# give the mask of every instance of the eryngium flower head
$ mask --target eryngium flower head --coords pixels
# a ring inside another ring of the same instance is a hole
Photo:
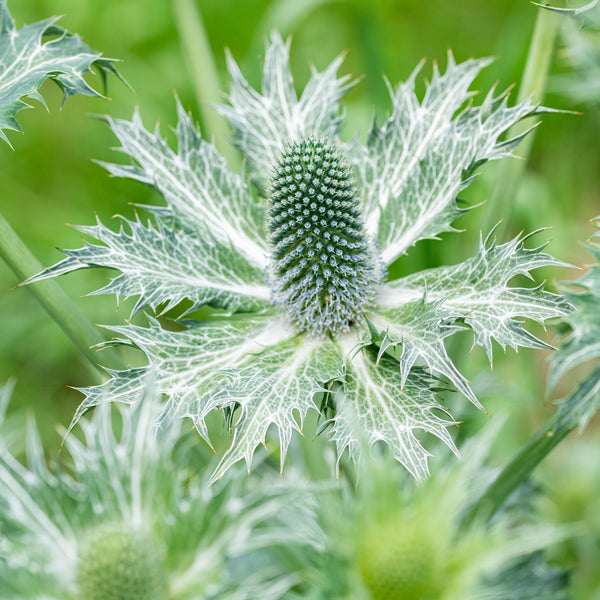
[[[307,571],[308,581],[321,591],[320,599],[339,598],[358,600],[508,600],[542,599],[566,600],[570,597],[568,571],[548,564],[544,551],[578,533],[573,525],[556,525],[536,520],[537,496],[530,488],[521,490],[490,520],[483,518],[465,519],[494,477],[495,471],[489,464],[490,450],[504,434],[503,420],[495,420],[465,443],[463,460],[457,462],[449,453],[435,464],[429,479],[419,483],[409,480],[404,472],[395,468],[389,456],[361,463],[358,470],[359,488],[344,480],[336,488],[322,494],[318,512],[328,541],[327,554],[313,553],[313,568]]]
[[[60,462],[53,460],[49,469],[35,426],[30,422],[27,438],[27,467],[18,462],[6,444],[16,436],[2,424],[11,386],[0,387],[0,600],[176,600],[261,598],[267,600],[280,600],[299,578],[296,573],[304,567],[303,561],[290,558],[321,547],[321,534],[314,517],[312,502],[296,477],[293,487],[264,463],[260,476],[251,480],[240,470],[212,486],[207,482],[214,465],[211,451],[201,449],[175,420],[154,432],[155,398],[148,393],[137,406],[120,406],[119,434],[113,431],[112,420],[116,416],[108,404],[99,408],[90,420],[82,420],[83,442],[72,435],[66,438]],[[288,554],[278,551],[282,547],[293,550]]]
[[[304,138],[291,144],[282,154],[274,168],[269,198],[269,239],[273,247],[269,281],[274,291],[275,302],[300,329],[319,334],[346,331],[372,307],[380,278],[373,251],[368,242],[360,207],[352,181],[349,167],[344,164],[341,152],[332,145],[314,138]]]
[[[162,557],[157,549],[151,536],[145,532],[131,528],[128,524],[122,522],[101,525],[88,532],[82,542],[78,558],[76,584],[79,600],[167,600],[167,578]]]
[[[457,452],[448,428],[455,423],[437,394],[443,377],[477,407],[481,407],[468,381],[445,350],[445,338],[470,327],[475,341],[492,359],[492,340],[505,347],[549,347],[526,330],[521,317],[531,322],[564,315],[571,307],[563,298],[538,288],[511,287],[508,283],[538,267],[561,264],[543,252],[543,247],[526,249],[523,236],[499,245],[491,234],[483,238],[474,256],[459,264],[418,271],[399,279],[384,281],[386,269],[422,239],[438,239],[466,209],[456,199],[485,161],[507,156],[522,137],[500,141],[500,136],[515,122],[543,111],[528,101],[509,107],[506,95],[489,93],[478,107],[469,86],[490,60],[468,60],[457,65],[450,53],[444,74],[435,67],[422,100],[414,93],[418,69],[395,88],[390,87],[392,111],[382,124],[374,122],[364,143],[340,139],[342,112],[339,100],[349,86],[348,76],[338,77],[339,58],[321,73],[315,70],[299,98],[289,69],[289,46],[275,33],[267,49],[261,92],[251,88],[230,56],[228,62],[232,82],[228,105],[218,108],[231,124],[235,143],[246,163],[242,174],[236,174],[212,144],[203,139],[187,112],[178,104],[177,150],[173,150],[159,134],[145,129],[137,112],[131,122],[107,118],[130,164],[105,164],[112,175],[137,179],[162,193],[166,206],[152,208],[155,224],[127,219],[117,232],[101,223],[80,230],[102,242],[66,252],[66,258],[30,281],[89,267],[106,267],[120,271],[100,292],[137,297],[133,312],[143,308],[167,311],[186,301],[181,317],[205,305],[225,309],[217,318],[182,320],[183,327],[164,327],[152,317],[148,328],[130,324],[112,329],[147,355],[147,366],[114,373],[103,387],[88,388],[76,419],[105,396],[128,403],[148,376],[166,399],[163,417],[190,416],[202,437],[211,442],[205,417],[213,411],[223,411],[233,441],[214,474],[215,480],[241,458],[250,463],[256,447],[266,439],[270,427],[278,433],[282,463],[292,436],[310,410],[322,410],[340,457],[347,448],[354,459],[360,455],[359,436],[389,445],[391,452],[416,478],[428,475],[428,452],[421,444],[422,432],[431,433]],[[304,178],[313,162],[314,174],[321,167],[320,191],[306,181],[295,181],[297,166]],[[327,170],[318,164],[317,154],[330,155]],[[290,194],[309,204],[298,209]]]

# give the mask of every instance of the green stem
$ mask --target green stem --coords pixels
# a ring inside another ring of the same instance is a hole
[[[541,429],[536,432],[512,460],[506,465],[480,498],[473,504],[463,518],[462,526],[468,527],[476,520],[488,522],[502,506],[511,493],[528,477],[533,470],[577,425],[571,423],[565,426],[561,425],[561,411],[559,410],[547,422]]]
[[[97,377],[100,370],[97,359],[98,354],[89,347],[105,341],[97,330],[75,306],[58,285],[55,281],[46,280],[33,284],[27,288],[76,345],[82,353],[95,368],[94,373]],[[20,280],[24,280],[33,275],[40,272],[43,268],[24,243],[14,231],[4,217],[0,213],[0,255],[14,272]],[[114,368],[125,368],[123,361],[114,350],[106,349],[102,353],[103,362],[106,366]]]
[[[537,18],[518,94],[517,101],[521,102],[529,98],[535,103],[541,102],[545,91],[552,62],[560,17],[552,12],[540,9]],[[535,132],[531,131],[513,153],[523,160],[509,158],[500,162],[496,182],[492,190],[483,222],[483,231],[487,232],[503,218],[504,230],[509,235],[508,223],[511,217],[511,209],[514,204],[515,193],[522,175],[534,141]],[[507,140],[515,137],[526,131],[532,125],[528,119],[514,125],[507,134]]]
[[[209,137],[214,136],[215,145],[233,169],[238,169],[241,163],[238,155],[230,144],[231,133],[227,122],[215,109],[213,105],[221,102],[221,89],[219,76],[202,18],[194,0],[172,0],[172,6],[176,25],[180,36],[185,58],[194,88],[203,124]]]
[[[488,522],[502,506],[506,500],[531,473],[540,462],[570,433],[576,428],[583,429],[591,417],[600,407],[600,396],[598,392],[600,385],[600,362],[586,378],[581,381],[570,395],[560,403],[557,411],[538,432],[533,435],[527,443],[474,503],[463,517],[462,525],[467,527],[476,521],[483,523]]]
[[[256,28],[246,56],[253,66],[257,58],[264,50],[265,37],[275,30],[285,39],[290,34],[299,29],[299,27],[313,12],[326,5],[340,0],[304,0],[300,2],[296,0],[275,0],[265,10],[259,24]],[[352,10],[352,4],[347,9]]]

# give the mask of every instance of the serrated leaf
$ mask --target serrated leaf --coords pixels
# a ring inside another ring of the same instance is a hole
[[[137,398],[148,377],[153,379],[155,387],[169,398],[169,402],[165,405],[162,418],[190,417],[205,440],[210,443],[204,422],[206,415],[219,406],[210,400],[223,379],[222,370],[237,367],[252,359],[253,354],[261,351],[266,346],[293,337],[296,333],[280,322],[279,317],[256,317],[240,320],[224,320],[208,322],[180,321],[189,328],[183,331],[172,331],[162,328],[156,320],[151,318],[149,328],[130,325],[109,328],[128,339],[118,339],[117,343],[132,344],[145,353],[149,366],[125,371],[110,371],[111,379],[100,386],[80,389],[86,396],[75,414],[71,428],[87,410],[110,397],[111,401],[130,402],[129,397]]]
[[[157,130],[154,134],[144,128],[138,110],[134,114],[132,121],[105,118],[122,145],[119,150],[131,157],[137,164],[123,166],[110,163],[101,163],[112,175],[134,179],[156,188],[164,197],[169,211],[161,210],[160,214],[173,216],[177,228],[193,231],[199,227],[209,229],[217,241],[224,245],[233,247],[251,264],[262,269],[266,263],[267,246],[265,242],[263,206],[253,198],[252,193],[244,178],[231,172],[224,158],[220,156],[212,144],[204,140],[189,116],[178,101],[177,106],[179,122],[176,131],[178,144],[177,152],[173,151]]]
[[[536,115],[539,109],[528,101],[508,108],[506,93],[494,98],[492,89],[481,106],[468,108],[456,114],[474,94],[469,89],[474,79],[484,67],[490,64],[490,59],[469,60],[457,65],[449,52],[446,72],[441,76],[436,64],[423,100],[419,102],[415,92],[415,82],[422,64],[395,91],[390,87],[393,108],[391,116],[380,126],[374,121],[365,147],[356,143],[349,146],[350,157],[359,172],[361,192],[366,209],[368,229],[378,241],[384,263],[389,265],[419,240],[436,237],[439,233],[452,230],[451,224],[464,211],[457,206],[457,194],[469,184],[475,168],[487,161],[505,156],[515,147],[520,139],[498,142],[499,136],[523,117]]]
[[[95,226],[78,228],[82,233],[92,236],[105,245],[86,244],[80,249],[63,251],[67,258],[27,280],[27,284],[87,267],[104,267],[118,270],[120,274],[107,285],[93,294],[115,294],[116,298],[138,296],[131,315],[146,306],[156,309],[162,304],[164,313],[186,298],[192,301],[184,315],[206,304],[227,309],[232,312],[246,311],[253,312],[270,307],[269,291],[264,282],[264,273],[232,248],[219,242],[203,224],[195,224],[196,230],[177,231],[167,226],[157,217],[157,229],[149,222],[145,227],[138,218],[135,222],[123,219],[119,231],[112,231],[98,220]]]
[[[497,244],[492,237],[493,231],[485,240],[481,239],[477,255],[454,266],[435,268],[390,282],[384,285],[381,295],[380,312],[390,324],[391,331],[397,314],[404,323],[405,307],[424,297],[434,306],[438,302],[439,310],[438,321],[442,323],[451,319],[461,318],[474,332],[474,345],[483,346],[491,362],[492,358],[492,338],[504,349],[508,346],[516,349],[520,347],[546,348],[550,346],[527,331],[518,317],[542,323],[547,319],[567,315],[572,309],[571,304],[561,296],[542,290],[544,284],[530,288],[509,286],[511,279],[518,275],[531,277],[530,272],[534,269],[547,266],[567,266],[542,251],[545,245],[529,249],[523,245],[529,236],[519,236],[503,244]],[[418,326],[414,325],[417,337],[414,342],[418,346]]]
[[[576,307],[575,311],[567,320],[571,328],[571,332],[566,340],[561,344],[559,350],[551,357],[551,368],[548,385],[550,393],[565,373],[583,362],[600,357],[600,296],[590,292],[577,294],[565,290],[565,294]]]
[[[350,455],[355,461],[359,459],[363,440],[371,447],[379,440],[389,446],[392,454],[415,478],[420,479],[428,475],[427,459],[429,454],[423,447],[416,434],[418,430],[435,435],[456,453],[456,447],[446,428],[456,423],[450,418],[445,418],[447,411],[435,396],[436,384],[421,370],[413,370],[404,381],[395,361],[385,355],[376,362],[376,355],[366,348],[350,358],[351,343],[345,343],[347,358],[347,372],[344,384],[334,393],[335,414],[331,436],[337,445],[339,457],[347,447]]]
[[[232,57],[228,55],[228,67],[232,81],[229,97],[230,106],[220,105],[215,108],[228,119],[233,129],[235,144],[245,158],[253,178],[261,188],[265,189],[272,170],[285,145],[302,137],[312,135],[334,141],[339,137],[342,116],[339,100],[350,86],[348,76],[338,78],[336,74],[342,61],[342,56],[335,60],[324,72],[320,73],[313,67],[310,79],[300,97],[296,96],[289,64],[289,39],[286,44],[277,33],[273,33],[266,52],[261,93],[255,91],[246,81]]]
[[[63,91],[65,101],[69,95],[81,94],[93,96],[101,96],[82,77],[96,66],[104,79],[110,72],[120,77],[111,59],[102,59],[101,54],[94,51],[75,34],[71,34],[56,25],[58,18],[54,17],[25,26],[17,30],[14,22],[8,10],[6,0],[1,0],[0,8],[0,138],[10,144],[3,130],[7,129],[21,131],[16,118],[17,112],[30,106],[22,99],[29,98],[45,103],[38,90],[45,80],[52,79]],[[43,37],[51,37],[55,38],[44,41]]]
[[[278,432],[282,469],[293,430],[301,432],[303,422],[309,408],[318,409],[313,399],[316,394],[324,390],[324,384],[334,379],[339,379],[343,373],[343,364],[341,356],[335,345],[327,339],[311,339],[302,336],[270,347],[257,355],[244,367],[224,371],[225,381],[211,400],[221,406],[234,402],[240,404],[240,417],[235,425],[231,447],[225,455],[213,475],[213,481],[220,477],[236,462],[244,458],[249,469],[256,446],[265,442],[268,427],[275,425]]]

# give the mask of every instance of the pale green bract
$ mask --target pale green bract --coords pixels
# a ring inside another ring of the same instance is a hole
[[[457,196],[484,161],[507,156],[520,139],[498,140],[513,123],[546,110],[527,102],[508,108],[506,94],[494,97],[492,89],[480,106],[472,105],[470,85],[489,60],[470,60],[457,65],[450,54],[444,74],[435,69],[422,102],[415,95],[416,70],[406,82],[391,90],[393,110],[382,126],[374,124],[365,143],[340,141],[341,97],[351,84],[347,77],[338,77],[339,59],[323,72],[314,71],[299,99],[295,92],[289,66],[289,45],[274,33],[266,51],[262,92],[250,88],[232,58],[228,59],[232,82],[228,105],[219,108],[232,124],[235,144],[245,157],[248,173],[233,174],[212,145],[203,139],[184,109],[178,104],[177,150],[173,150],[158,133],[145,130],[137,112],[131,122],[106,118],[131,164],[105,164],[111,175],[136,179],[158,190],[166,200],[164,207],[152,208],[155,223],[123,220],[124,226],[116,233],[101,223],[81,230],[103,243],[65,251],[67,258],[28,281],[32,282],[85,267],[115,267],[121,273],[99,292],[138,296],[133,312],[144,306],[166,310],[187,297],[193,310],[205,303],[230,312],[210,322],[182,321],[185,331],[170,331],[151,320],[149,329],[126,324],[116,330],[128,342],[145,351],[147,367],[113,372],[105,386],[83,390],[85,398],[73,422],[104,398],[133,403],[148,376],[167,399],[160,418],[190,416],[204,439],[210,439],[204,418],[214,409],[224,411],[232,431],[232,443],[213,476],[213,481],[242,457],[248,462],[272,425],[278,430],[282,465],[293,430],[300,429],[307,411],[324,407],[340,457],[346,448],[357,458],[360,439],[384,442],[414,477],[426,477],[428,452],[421,446],[420,432],[431,433],[457,452],[448,428],[455,423],[436,395],[443,375],[475,405],[480,406],[470,386],[446,352],[444,339],[468,326],[474,331],[474,342],[491,355],[492,339],[504,347],[548,347],[525,329],[519,317],[539,322],[566,314],[570,303],[540,287],[509,287],[510,280],[535,268],[562,264],[539,249],[525,249],[523,237],[499,246],[489,236],[472,259],[452,267],[442,267],[382,284],[373,311],[349,322],[349,331],[321,336],[298,332],[275,308],[263,274],[269,262],[264,195],[270,172],[286,144],[311,136],[338,145],[355,171],[357,190],[368,232],[378,244],[383,269],[421,240],[452,230],[452,223],[465,210],[457,205]]]
[[[562,376],[575,367],[591,361],[593,367],[591,371],[565,400],[559,403],[559,424],[570,428],[579,427],[582,431],[600,407],[600,326],[600,231],[597,231],[585,246],[594,257],[595,261],[584,275],[564,288],[563,293],[576,309],[562,323],[563,330],[568,333],[558,350],[552,357],[548,388],[552,391]],[[595,217],[594,223],[600,230],[600,217]]]
[[[209,450],[199,448],[194,434],[181,432],[181,423],[174,420],[155,431],[156,399],[147,387],[138,406],[119,406],[118,427],[113,428],[110,404],[106,401],[89,420],[81,420],[83,440],[68,435],[60,460],[53,459],[49,467],[35,425],[30,421],[27,437],[27,462],[25,467],[14,457],[9,446],[10,433],[1,426],[11,390],[10,384],[0,387],[0,531],[0,599],[89,600],[81,591],[89,588],[89,582],[78,579],[94,577],[105,587],[112,587],[106,598],[147,598],[131,588],[136,568],[145,574],[144,555],[161,564],[154,576],[166,579],[169,600],[250,600],[254,598],[278,600],[301,581],[302,560],[292,559],[281,548],[311,554],[323,548],[322,534],[315,520],[313,501],[296,476],[293,486],[266,468],[252,480],[237,471],[211,487],[207,481],[215,461]],[[119,535],[131,534],[132,542],[142,541],[129,553],[126,579],[111,578],[111,570],[121,573],[108,555],[98,555],[99,565],[79,563],[94,556],[88,545],[104,531],[111,534],[106,539],[118,547]],[[288,522],[302,523],[297,529],[286,526]]]
[[[9,143],[3,129],[21,131],[15,115],[22,109],[29,107],[23,98],[32,98],[46,105],[38,89],[47,78],[53,80],[63,91],[65,100],[70,95],[80,94],[100,96],[82,77],[96,66],[104,80],[110,72],[120,77],[114,65],[114,60],[104,58],[82,41],[77,34],[71,34],[56,25],[58,18],[54,17],[25,26],[17,30],[7,7],[6,0],[1,0],[0,5],[0,138]],[[44,42],[44,36],[55,38]]]

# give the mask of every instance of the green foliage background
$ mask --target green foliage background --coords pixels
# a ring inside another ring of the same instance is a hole
[[[164,135],[175,121],[174,91],[199,119],[190,77],[169,0],[13,0],[8,6],[18,26],[58,14],[66,15],[59,23],[108,56],[123,59],[120,70],[135,91],[135,95],[115,80],[109,82],[110,101],[80,97],[71,98],[65,110],[60,111],[61,93],[50,83],[43,88],[51,114],[41,109],[22,112],[18,117],[26,135],[9,134],[16,152],[1,146],[0,200],[4,216],[45,266],[61,258],[55,247],[78,247],[80,235],[64,223],[91,224],[95,212],[104,219],[116,214],[133,215],[132,203],[152,202],[152,192],[129,181],[112,180],[89,159],[112,159],[110,148],[115,142],[108,128],[86,115],[97,112],[128,119],[138,103],[146,125],[160,121]],[[448,47],[459,60],[493,54],[498,59],[478,80],[482,90],[499,81],[500,90],[520,79],[538,9],[526,0],[466,0],[462,2],[391,0],[286,1],[252,0],[197,0],[226,91],[224,48],[228,46],[250,81],[257,85],[264,38],[275,26],[284,35],[293,32],[292,61],[299,87],[307,80],[311,60],[321,69],[343,50],[348,50],[342,72],[366,76],[346,97],[346,138],[366,130],[375,110],[382,116],[390,107],[382,73],[393,83],[408,76],[421,57],[429,59],[422,74],[429,77],[432,59],[444,69]],[[587,221],[600,213],[599,131],[600,113],[597,105],[576,106],[560,94],[546,94],[545,105],[582,111],[581,115],[548,115],[536,133],[534,148],[516,198],[505,199],[514,208],[498,235],[504,237],[549,226],[552,230],[538,236],[540,243],[551,237],[550,253],[563,260],[580,265],[591,260],[579,244],[593,232]],[[19,282],[3,262],[0,269],[0,382],[14,375],[17,379],[11,419],[22,422],[25,410],[34,411],[50,449],[59,447],[54,425],[68,422],[81,396],[69,387],[93,383],[90,370],[61,330],[52,322],[25,289],[9,290]],[[600,502],[594,492],[600,484],[600,462],[586,458],[599,456],[598,420],[587,429],[585,444],[573,438],[565,443],[537,475],[550,492],[544,509],[553,520],[586,520],[595,534],[564,549],[562,559],[575,561],[580,566],[574,584],[581,598],[600,598],[600,577],[595,567],[600,559]],[[497,354],[493,374],[489,373],[482,352],[467,353],[471,340],[466,336],[450,350],[470,375],[476,392],[492,414],[511,413],[497,455],[500,465],[554,411],[545,397],[547,355],[526,350],[519,356]],[[411,270],[456,262],[473,253],[486,210],[480,206],[456,224],[467,232],[447,235],[442,254],[437,242],[424,242],[410,252]],[[129,315],[130,303],[116,311],[112,297],[78,297],[101,283],[93,271],[71,275],[59,282],[93,323],[118,324]],[[497,165],[492,163],[463,196],[476,204],[489,197]],[[479,427],[488,418],[469,409],[459,436]],[[566,269],[560,273],[537,274],[538,278],[576,279],[578,272]],[[573,377],[560,385],[556,397],[566,394],[574,383]],[[564,71],[558,52],[553,72]]]

